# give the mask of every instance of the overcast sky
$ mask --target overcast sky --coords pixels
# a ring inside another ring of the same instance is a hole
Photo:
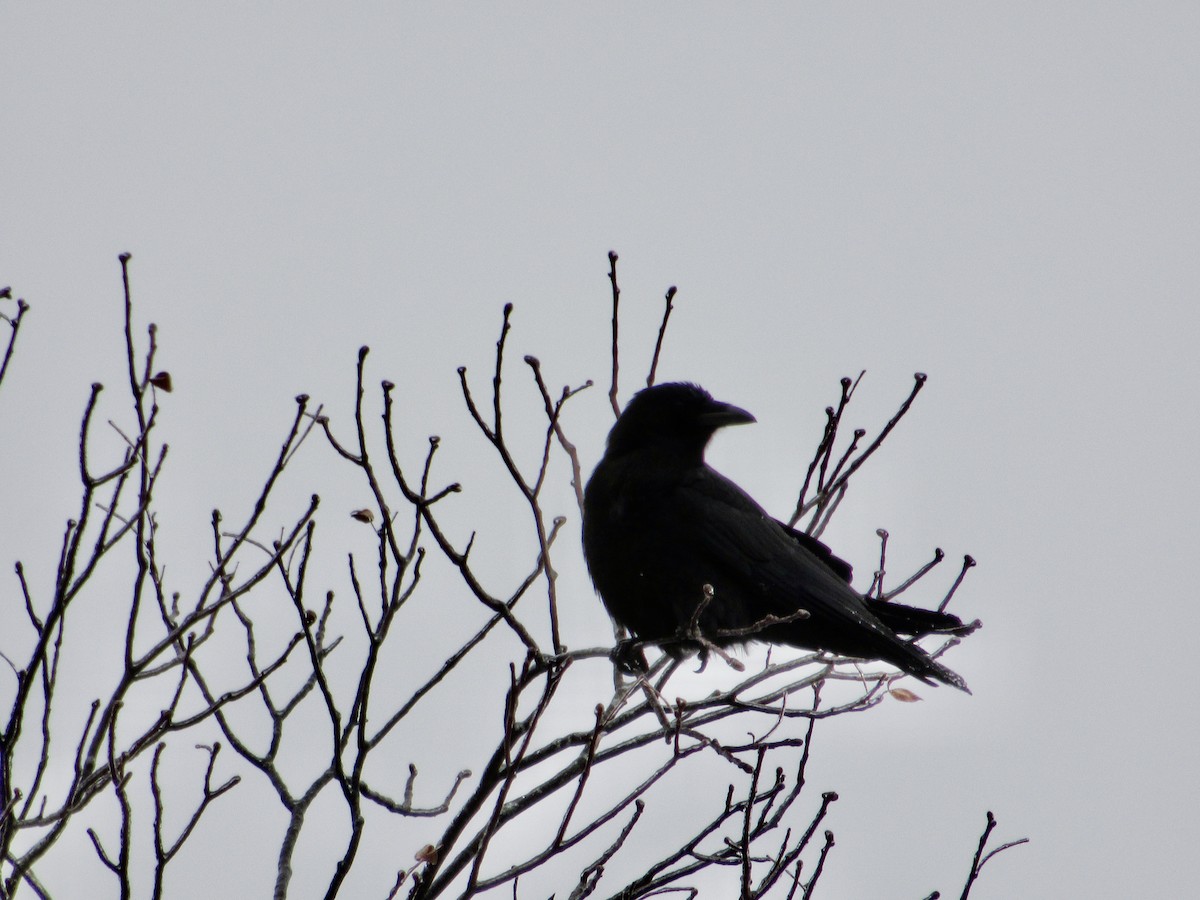
[[[866,369],[854,425],[878,426],[907,392],[915,370],[931,377],[911,417],[861,480],[826,538],[869,580],[879,526],[890,530],[895,571],[913,568],[937,547],[980,561],[955,603],[986,627],[948,657],[975,695],[925,689],[925,700],[826,723],[814,751],[813,788],[841,793],[831,825],[839,834],[821,897],[915,897],[958,890],[986,809],[999,817],[998,839],[1032,839],[990,863],[973,898],[1159,897],[1196,895],[1198,704],[1192,687],[1200,611],[1193,574],[1198,542],[1200,203],[1200,7],[1190,3],[476,5],[124,3],[65,7],[6,2],[0,9],[0,281],[32,304],[13,372],[0,391],[0,562],[52,560],[64,520],[74,514],[77,422],[91,382],[121,383],[118,252],[131,251],[138,316],[158,324],[162,358],[177,383],[162,427],[172,447],[170,527],[180,570],[203,565],[206,511],[238,503],[261,479],[302,391],[344,413],[351,399],[356,348],[371,344],[372,379],[392,378],[421,434],[470,436],[457,394],[456,366],[487,372],[504,302],[515,302],[514,354],[537,352],[554,385],[607,377],[607,250],[618,250],[629,317],[629,388],[643,365],[667,286],[680,288],[660,378],[694,380],[758,416],[759,425],[720,436],[709,458],[779,515],[791,510],[805,457],[842,376]],[[576,435],[586,467],[598,459],[607,422],[599,390],[581,403]],[[570,604],[598,604],[577,565]],[[603,619],[594,615],[576,645],[606,640]]]

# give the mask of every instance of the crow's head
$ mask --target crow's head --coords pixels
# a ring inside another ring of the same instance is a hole
[[[647,388],[636,394],[629,402],[611,431],[608,440],[609,454],[619,454],[650,447],[668,447],[681,454],[702,456],[704,448],[715,431],[723,426],[756,422],[755,418],[744,409],[715,400],[709,393],[697,385],[689,383],[668,383]]]

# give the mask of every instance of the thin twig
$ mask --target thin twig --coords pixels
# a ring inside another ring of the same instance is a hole
[[[677,291],[676,286],[669,286],[665,296],[665,304],[663,316],[658,332],[654,349],[650,368],[646,383],[647,387],[654,386],[656,374],[666,330],[673,307],[673,300]]]
[[[615,251],[609,251],[608,256],[610,267],[608,275],[611,284],[612,296],[611,341],[611,378],[608,396],[615,418],[620,416],[620,405],[618,401],[619,361],[619,306],[620,290],[617,278],[617,266],[618,256]]]

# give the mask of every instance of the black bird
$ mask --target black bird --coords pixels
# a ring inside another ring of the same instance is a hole
[[[939,681],[969,692],[965,680],[899,634],[962,633],[974,629],[953,615],[863,597],[850,586],[851,568],[816,539],[776,521],[741,488],[704,463],[704,449],[717,428],[756,421],[745,409],[717,401],[696,384],[670,383],[644,389],[632,398],[609,433],[607,449],[585,488],[583,542],[590,574],[610,615],[641,639],[658,642],[677,656],[700,645],[685,634],[694,625],[712,645],[727,646],[758,640],[890,663],[926,682]],[[714,589],[710,600],[704,602],[706,584]]]

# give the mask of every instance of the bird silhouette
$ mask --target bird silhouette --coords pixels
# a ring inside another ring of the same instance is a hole
[[[609,433],[606,451],[587,484],[584,497],[583,544],[589,572],[610,615],[642,640],[658,642],[676,656],[709,644],[722,647],[762,641],[887,662],[928,683],[943,682],[970,693],[965,680],[901,635],[916,637],[931,633],[966,633],[979,624],[964,625],[957,616],[864,597],[850,586],[852,568],[833,554],[825,544],[774,519],[740,487],[705,463],[705,448],[717,428],[756,421],[745,409],[718,401],[694,383],[669,383],[643,389],[631,399]]]

